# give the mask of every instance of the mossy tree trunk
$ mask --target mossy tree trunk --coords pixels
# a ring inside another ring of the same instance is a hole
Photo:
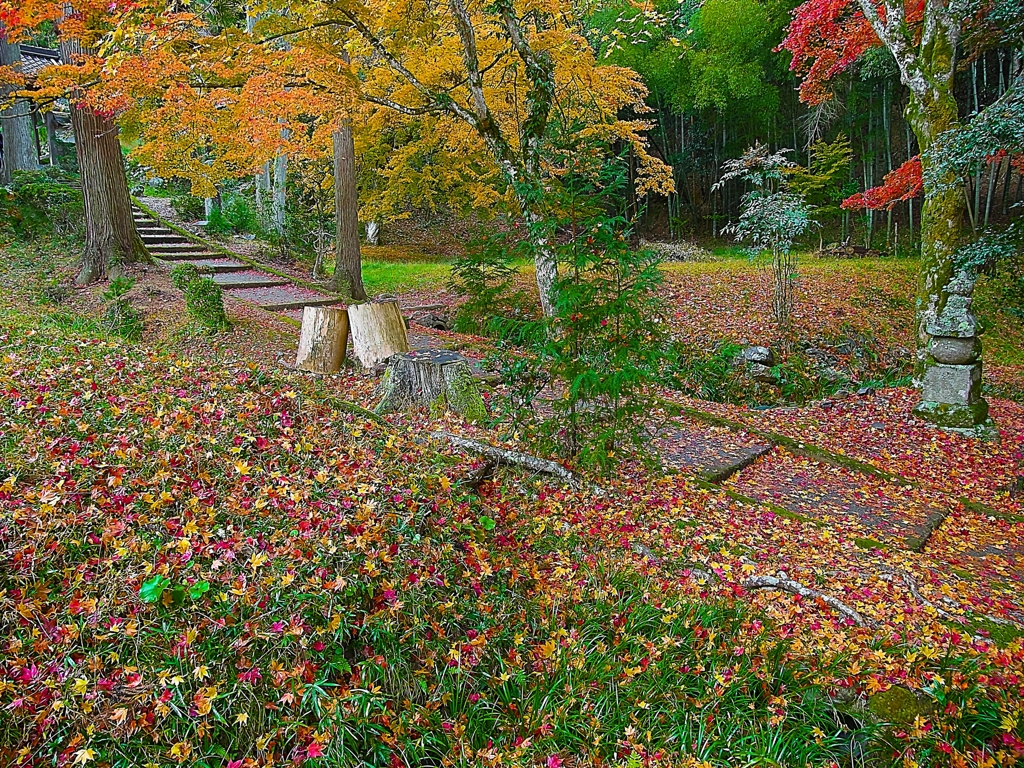
[[[921,222],[921,258],[916,308],[917,342],[916,373],[920,378],[929,358],[927,325],[935,320],[943,310],[949,295],[947,287],[955,272],[955,253],[964,235],[966,204],[962,187],[957,179],[945,179],[940,190],[925,186]],[[958,121],[957,106],[951,88],[947,87],[935,94],[935,98],[925,102],[913,95],[908,110],[908,118],[917,138],[922,155],[922,163],[927,172],[928,155],[927,150],[938,135],[956,126]]]
[[[35,125],[31,102],[25,99],[13,99],[9,104],[0,110],[0,129],[3,135],[3,162],[0,168],[0,183],[10,183],[14,171],[31,171],[39,168]],[[21,65],[20,45],[6,42],[2,25],[0,25],[0,66],[9,67],[15,71],[20,71]],[[0,104],[8,99],[17,88],[13,86],[0,85]]]
[[[78,283],[83,285],[116,275],[123,265],[151,261],[134,223],[124,161],[118,137],[118,127],[110,117],[99,114],[86,105],[75,103],[77,99],[72,95],[71,117],[81,178],[86,224],[86,243],[79,267]],[[62,60],[68,63],[85,53],[75,41],[62,40],[60,47]]]

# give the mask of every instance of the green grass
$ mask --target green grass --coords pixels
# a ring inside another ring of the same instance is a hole
[[[368,293],[399,293],[408,291],[423,290],[443,287],[447,282],[450,275],[450,265],[446,263],[427,262],[401,263],[377,261],[364,261],[363,266],[363,280]]]

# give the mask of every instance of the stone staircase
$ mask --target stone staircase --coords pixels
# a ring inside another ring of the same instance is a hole
[[[136,228],[150,254],[159,260],[172,263],[186,261],[206,273],[231,297],[254,304],[268,311],[280,312],[294,319],[300,319],[303,306],[323,306],[341,303],[342,299],[297,285],[287,278],[255,269],[249,264],[212,249],[197,239],[190,238],[164,225],[136,206],[133,211]]]
[[[905,487],[853,467],[825,460],[794,447],[778,444],[761,436],[681,416],[673,419],[660,430],[655,440],[666,468],[680,471],[710,485],[718,486],[739,501],[764,505],[777,513],[844,530],[866,546],[877,545],[921,551],[930,535],[949,513],[949,503],[919,488]]]

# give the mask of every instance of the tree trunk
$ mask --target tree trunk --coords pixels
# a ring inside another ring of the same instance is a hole
[[[7,184],[12,180],[14,171],[30,171],[39,169],[36,134],[31,102],[25,99],[14,99],[6,108],[0,110],[0,129],[3,135],[3,161],[0,170],[0,183]],[[7,66],[19,72],[21,65],[20,45],[7,43],[0,26],[0,66]],[[18,88],[11,86],[0,86],[0,103],[8,98]]]
[[[925,187],[920,220],[921,262],[916,309],[917,335],[917,368],[919,376],[928,359],[927,347],[929,338],[926,328],[944,309],[948,296],[947,284],[953,278],[955,253],[963,235],[966,202],[962,185],[957,179],[946,179],[948,188],[938,191]],[[913,94],[908,109],[908,118],[916,136],[924,167],[928,162],[927,151],[934,139],[945,130],[955,127],[958,117],[956,101],[950,89],[942,91],[928,103],[923,103]]]
[[[353,355],[364,368],[371,368],[395,354],[408,352],[410,349],[404,320],[397,302],[353,304],[348,307],[349,326],[353,345]]]
[[[135,228],[123,157],[116,125],[110,118],[96,114],[90,107],[76,105],[77,97],[72,93],[71,117],[81,178],[86,226],[86,242],[76,282],[81,285],[116,276],[123,265],[151,260]],[[76,41],[61,41],[61,60],[69,62],[84,53]]]
[[[286,202],[286,191],[288,160],[287,154],[281,153],[276,156],[273,162],[273,185],[271,201],[272,224],[278,235],[284,235]],[[288,138],[289,133],[288,129],[282,129],[282,138]]]
[[[303,310],[302,322],[295,367],[304,370],[316,373],[333,373],[339,370],[344,359],[348,338],[348,316],[346,310],[328,306],[324,307],[305,306]]]
[[[451,410],[471,421],[478,421],[486,417],[486,409],[475,383],[467,359],[456,353],[439,350],[428,350],[394,355],[388,359],[388,365],[381,383],[382,398],[375,410],[379,413],[402,411],[412,407],[423,406],[430,409],[432,416],[440,416],[445,410]]]
[[[350,122],[346,120],[333,136],[334,162],[336,239],[335,247],[336,257],[333,285],[336,291],[349,295],[353,300],[362,301],[367,298],[362,278],[358,220],[358,203],[356,179],[355,149]]]

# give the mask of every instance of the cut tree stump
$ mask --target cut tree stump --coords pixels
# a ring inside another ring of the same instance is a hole
[[[467,359],[457,353],[439,350],[424,350],[390,356],[381,384],[382,399],[375,410],[379,413],[385,413],[404,410],[421,405],[429,408],[432,415],[437,416],[447,410],[452,410],[470,421],[481,421],[486,415],[486,409],[475,382]]]
[[[353,346],[353,355],[364,368],[372,368],[396,354],[406,353],[410,350],[405,323],[397,302],[378,303],[374,302],[361,303],[348,306],[348,320]]]
[[[302,321],[295,367],[315,373],[333,373],[339,371],[345,356],[349,330],[348,314],[344,308],[304,306],[303,310]]]

